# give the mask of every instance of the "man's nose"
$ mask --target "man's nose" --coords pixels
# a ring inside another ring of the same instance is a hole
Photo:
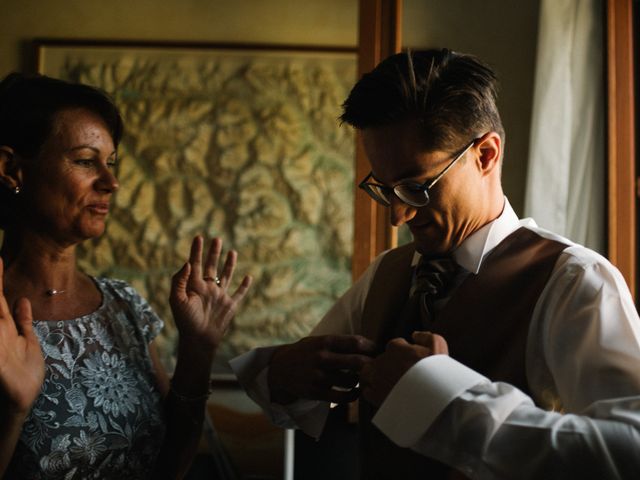
[[[405,203],[398,198],[394,194],[390,200],[390,213],[392,226],[393,225],[397,227],[402,225],[406,223],[415,217],[417,210],[417,208],[409,205]]]

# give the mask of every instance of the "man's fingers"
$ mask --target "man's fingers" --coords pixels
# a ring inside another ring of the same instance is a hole
[[[348,353],[370,355],[375,355],[377,352],[377,347],[375,343],[365,337],[358,335],[329,335],[324,337],[325,348],[337,353]]]
[[[359,376],[353,372],[343,371],[337,371],[335,372],[330,372],[326,374],[327,381],[331,387],[338,387],[348,389],[352,389],[358,384],[359,380]]]
[[[320,367],[326,370],[346,370],[359,372],[364,366],[372,361],[372,358],[365,355],[353,354],[343,354],[325,351],[319,354],[318,361]]]
[[[433,333],[426,331],[414,331],[411,336],[414,343],[427,347],[431,347],[433,342]]]
[[[327,390],[324,400],[334,403],[338,404],[349,403],[353,401],[357,400],[360,395],[360,388],[354,388],[347,391],[342,391],[333,389]]]
[[[412,338],[415,344],[420,345],[426,347],[431,350],[432,354],[443,354],[448,355],[448,345],[446,341],[442,336],[425,331],[416,331],[412,333]]]
[[[401,350],[405,349],[411,345],[403,338],[398,337],[391,340],[387,343],[385,351]]]

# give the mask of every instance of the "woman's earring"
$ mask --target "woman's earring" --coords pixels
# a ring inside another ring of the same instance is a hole
[[[13,193],[17,195],[18,194],[20,193],[21,189],[19,186],[17,186],[13,189]]]

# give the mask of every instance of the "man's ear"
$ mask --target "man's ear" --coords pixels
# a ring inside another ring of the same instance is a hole
[[[487,175],[495,171],[499,172],[502,154],[502,141],[498,133],[494,132],[488,132],[478,140],[475,148],[477,149],[479,166],[485,175]]]
[[[18,162],[14,151],[11,147],[0,145],[0,182],[10,189],[21,188],[22,184],[22,170]]]

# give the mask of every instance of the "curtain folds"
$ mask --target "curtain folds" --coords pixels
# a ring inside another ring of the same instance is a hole
[[[527,181],[525,197],[525,215],[533,217],[539,225],[603,253],[605,252],[605,169],[606,165],[605,142],[604,29],[603,7],[602,0],[542,0],[541,7]]]

